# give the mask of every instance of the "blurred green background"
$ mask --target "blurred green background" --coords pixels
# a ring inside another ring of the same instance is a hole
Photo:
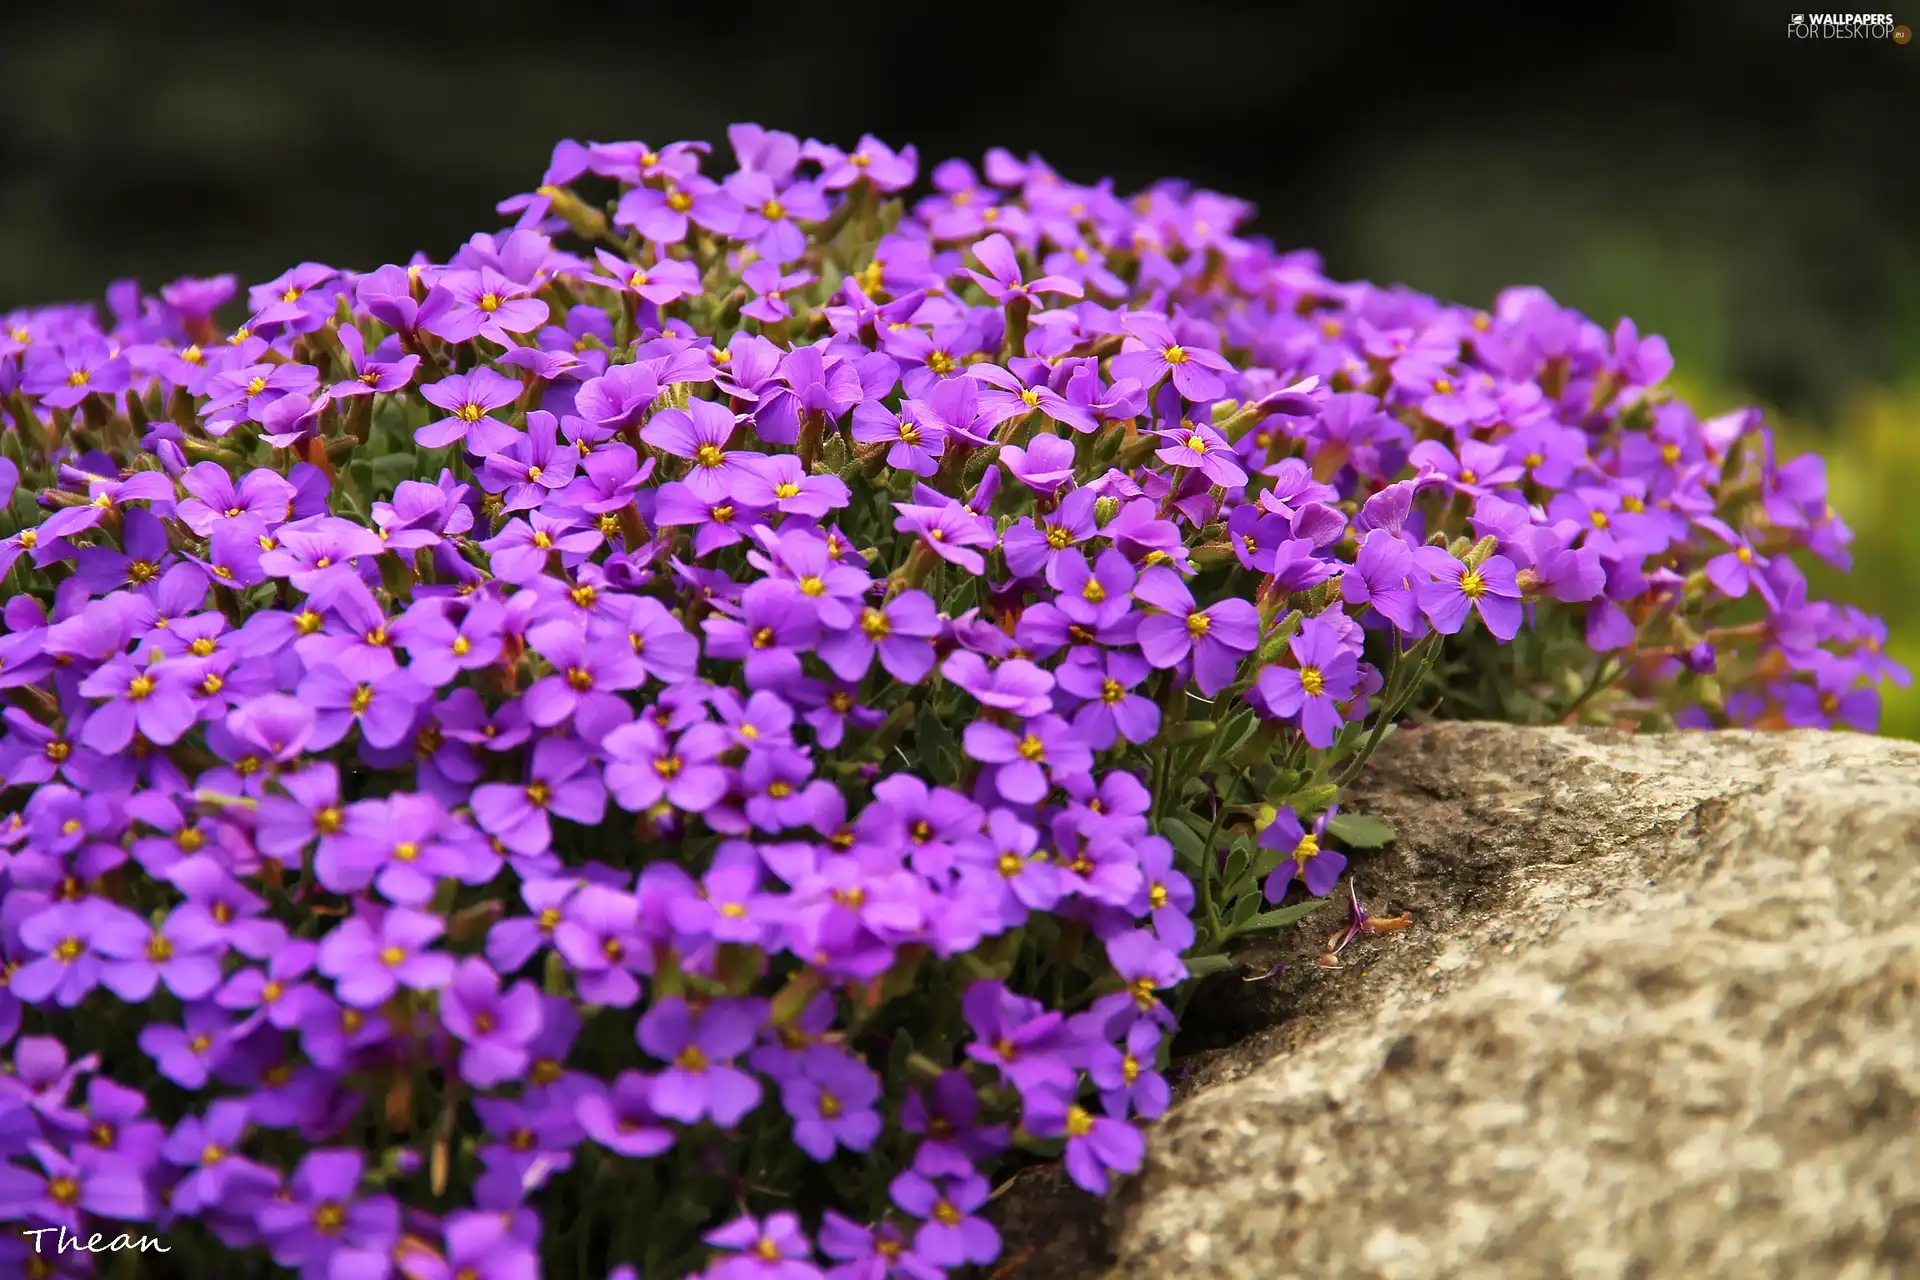
[[[0,307],[97,294],[110,279],[232,271],[258,282],[303,259],[365,269],[423,249],[438,256],[494,222],[492,203],[535,184],[555,139],[722,139],[728,121],[753,120],[850,144],[868,129],[933,157],[1036,150],[1076,179],[1111,175],[1126,190],[1171,174],[1255,200],[1261,230],[1283,245],[1320,248],[1332,272],[1483,302],[1504,284],[1538,283],[1608,326],[1623,313],[1670,338],[1685,385],[1704,411],[1762,403],[1795,446],[1829,455],[1836,507],[1857,531],[1858,569],[1839,590],[1891,622],[1897,656],[1920,660],[1920,349],[1920,43],[1789,40],[1789,11],[1758,0],[1616,0],[1608,5],[1467,6],[1384,0],[1365,6],[1222,0],[1078,0],[931,10],[887,0],[736,0],[724,7],[585,1],[550,10],[510,0],[417,0],[364,23],[326,6],[185,10],[144,0],[59,6],[0,3]],[[1920,696],[1890,692],[1888,730],[1920,737]],[[1920,29],[1920,8],[1893,17]]]

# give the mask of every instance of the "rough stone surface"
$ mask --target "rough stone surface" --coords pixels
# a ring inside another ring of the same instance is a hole
[[[1381,1277],[1920,1277],[1920,746],[1832,733],[1630,736],[1603,731],[1452,724],[1403,733],[1383,747],[1362,804],[1397,826],[1398,844],[1356,868],[1370,907],[1413,910],[1413,930],[1356,942],[1340,971],[1311,966],[1335,919],[1314,916],[1272,958],[1289,965],[1267,982],[1232,982],[1205,1012],[1239,1042],[1200,1056],[1173,1111],[1150,1133],[1148,1167],[1113,1196],[1099,1239],[1066,1223],[1010,1256],[1008,1275],[1103,1275],[1161,1280]]]

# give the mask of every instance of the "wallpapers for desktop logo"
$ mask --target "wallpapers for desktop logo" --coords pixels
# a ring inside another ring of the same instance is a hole
[[[1836,39],[1891,40],[1900,44],[1906,44],[1911,34],[1907,27],[1896,24],[1891,14],[1795,13],[1790,16],[1787,33],[1791,39]]]

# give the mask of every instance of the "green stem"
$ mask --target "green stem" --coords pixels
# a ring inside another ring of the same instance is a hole
[[[1357,778],[1384,735],[1387,727],[1399,717],[1413,696],[1423,684],[1438,656],[1437,632],[1422,639],[1408,653],[1409,657],[1416,649],[1423,652],[1404,688],[1396,689],[1395,684],[1403,672],[1402,656],[1396,648],[1382,709],[1376,717],[1373,728],[1365,744],[1335,781],[1337,786],[1344,788]]]
[[[1621,672],[1614,655],[1607,655],[1597,664],[1593,675],[1578,696],[1555,718],[1556,722],[1564,723],[1570,720],[1595,696],[1604,689],[1609,687]]]

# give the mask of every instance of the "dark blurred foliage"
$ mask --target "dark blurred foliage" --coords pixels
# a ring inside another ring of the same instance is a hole
[[[555,139],[721,139],[728,121],[749,120],[851,144],[863,130],[921,145],[923,157],[977,156],[992,143],[1040,153],[1073,178],[1113,175],[1125,189],[1171,174],[1255,200],[1274,240],[1322,249],[1332,271],[1479,301],[1507,283],[1538,283],[1607,323],[1625,311],[1671,338],[1683,366],[1704,380],[1742,385],[1786,407],[1815,407],[1854,383],[1890,381],[1920,337],[1920,176],[1911,142],[1920,109],[1920,44],[1789,41],[1788,11],[1761,0],[1685,0],[1507,7],[1378,0],[1368,5],[1099,0],[1015,8],[900,3],[540,4],[499,0],[389,5],[374,18],[314,5],[252,12],[134,0],[49,6],[0,1],[0,306],[98,294],[109,279],[234,271],[256,282],[303,258],[366,268],[422,250],[443,256],[471,231],[494,227],[494,201],[535,184]]]

